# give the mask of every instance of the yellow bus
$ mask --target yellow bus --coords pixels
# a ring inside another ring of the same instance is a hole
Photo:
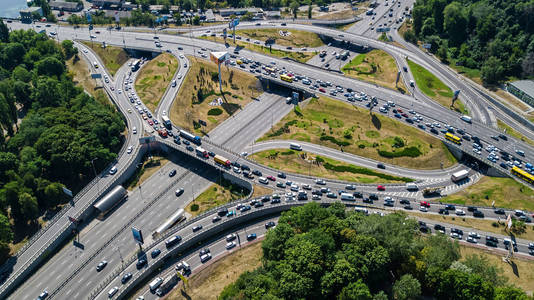
[[[445,138],[450,141],[459,145],[461,144],[461,138],[459,138],[459,137],[447,132],[445,135]]]
[[[515,166],[511,169],[511,173],[516,176],[525,181],[531,184],[534,184],[534,176],[525,171],[521,169],[516,166]]]
[[[280,78],[281,80],[291,83],[293,82],[293,78],[289,76],[285,75],[281,75]]]
[[[271,73],[275,71],[274,68],[268,67],[267,68],[266,66],[265,71]]]

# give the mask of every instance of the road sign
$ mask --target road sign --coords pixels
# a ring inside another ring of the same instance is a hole
[[[225,61],[226,60],[227,52],[210,52],[210,60],[218,65]]]
[[[423,44],[422,47],[426,49],[431,49],[432,45],[430,44]]]
[[[299,93],[297,92],[292,92],[292,95],[293,103],[298,104],[299,100]]]
[[[137,227],[133,227],[131,228],[134,240],[141,244],[145,243],[144,242],[143,239],[142,232],[141,230],[136,228]]]
[[[72,191],[63,186],[62,188],[64,193],[69,196],[72,197],[73,197],[73,195]]]
[[[92,23],[92,16],[90,12],[86,12],[86,18],[88,23]],[[91,25],[89,30],[93,29],[92,28],[92,27]]]
[[[100,78],[102,78],[102,75],[99,73],[95,73],[97,74],[91,74],[91,78],[95,79]]]
[[[457,99],[460,92],[460,90],[456,90],[453,95],[452,101],[453,99],[453,101]]]
[[[239,26],[240,20],[239,18],[238,18],[233,19],[229,24],[229,27],[230,29],[235,28],[238,24]]]

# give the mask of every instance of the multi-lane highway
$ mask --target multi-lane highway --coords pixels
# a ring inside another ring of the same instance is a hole
[[[67,245],[41,267],[43,271],[33,276],[11,296],[15,299],[24,299],[37,294],[44,288],[55,292],[54,296],[71,298],[90,293],[106,270],[95,275],[93,269],[96,262],[106,259],[115,265],[131,253],[123,253],[120,246],[113,247],[114,243],[135,248],[128,228],[133,223],[149,231],[158,225],[154,220],[161,220],[178,207],[183,207],[189,198],[187,193],[181,196],[184,202],[171,200],[173,206],[169,206],[169,202],[159,199],[175,199],[174,189],[178,183],[190,187],[198,185],[198,194],[208,185],[210,175],[204,170],[185,170],[179,170],[175,180],[162,173],[169,180],[158,180],[153,177],[145,183],[149,188],[146,196],[144,188],[131,192],[127,201],[106,222],[92,221],[82,233],[80,242],[84,247]],[[426,118],[459,127],[469,127],[468,132],[490,143],[489,137],[499,132],[477,122],[467,126],[459,120],[458,115],[431,102],[422,101],[423,96],[414,98],[344,77],[334,73],[319,72],[317,68],[273,58],[243,50],[238,54],[266,65],[274,63],[277,67],[342,86],[377,96],[383,102],[392,100],[405,109],[414,109]],[[246,148],[252,142],[271,127],[265,124],[273,124],[291,109],[278,96],[265,94],[245,108],[248,113],[236,115],[211,132],[206,148],[217,153],[222,152],[234,161],[243,160],[236,152]],[[146,128],[149,134],[152,129],[135,113],[127,113],[132,107],[124,92],[119,94],[119,89],[125,91],[124,86],[130,68],[123,66],[105,88],[127,119],[129,128],[137,127],[137,135],[130,133],[117,163],[118,170],[123,170],[130,162],[129,157],[133,157],[139,148],[137,137],[143,136]],[[179,57],[181,66],[188,62],[186,57],[181,57],[180,53],[193,54],[199,42],[210,50],[225,50],[224,46],[216,43],[180,37],[161,35],[159,39],[167,50]],[[109,44],[155,50],[151,33],[120,33],[111,31],[103,39]],[[175,75],[177,87],[168,89],[155,113],[158,118],[167,113],[188,69],[182,67],[179,72],[182,76]],[[112,180],[113,176],[107,175],[90,190],[93,197],[76,201],[84,204],[75,208],[81,209],[93,201]],[[532,149],[518,141],[512,139],[492,143],[512,153],[520,147],[526,152],[527,158],[531,161]],[[60,39],[89,39],[88,32],[60,26],[57,30]],[[407,192],[404,186],[391,186],[384,192],[378,193],[380,198],[390,195],[404,197],[419,197],[416,192]],[[287,179],[298,183],[315,185],[314,178],[290,173]],[[478,110],[473,105],[475,118],[486,124],[491,119],[490,115]],[[245,162],[267,174],[276,175],[276,171],[250,162]],[[346,183],[331,181],[328,185],[335,191],[344,189]],[[358,190],[363,191],[365,199],[376,187],[358,185]],[[99,59],[89,50],[83,54],[90,63]],[[443,182],[433,183],[426,182],[427,186],[450,184],[446,175]],[[291,27],[310,30],[315,27],[304,25],[295,25]],[[339,32],[320,29],[328,34],[339,36]],[[136,150],[132,153],[125,153],[124,149],[131,146]],[[403,173],[403,169],[387,166],[393,171]],[[419,62],[430,67],[434,62],[426,63],[424,58]],[[88,283],[85,287],[72,284],[76,282]],[[492,217],[493,211],[485,211],[486,217]],[[52,237],[59,230],[45,232]],[[14,23],[9,25],[21,28],[22,24]],[[177,45],[183,46],[183,51],[177,52]],[[44,245],[44,240],[31,245]],[[474,171],[472,180],[480,176]],[[23,264],[17,263],[16,268],[24,268]],[[352,36],[353,41],[363,37]],[[346,160],[355,158],[347,155]],[[314,151],[327,151],[319,148]],[[330,152],[333,156],[339,153]]]

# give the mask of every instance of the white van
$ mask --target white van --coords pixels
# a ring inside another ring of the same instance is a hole
[[[264,177],[259,177],[258,180],[259,182],[264,184],[268,184],[268,180]]]
[[[118,292],[119,288],[116,286],[114,287],[108,291],[108,297],[111,298]]]
[[[356,212],[360,212],[366,214],[364,215],[368,215],[368,213],[369,213],[367,209],[363,207],[355,207],[354,210]]]
[[[302,148],[300,144],[294,143],[290,143],[290,149],[296,150],[298,151],[302,151]]]
[[[352,194],[348,193],[341,193],[341,200],[351,201],[355,201],[355,198]]]
[[[464,115],[461,117],[461,121],[462,120],[468,123],[472,123],[472,118],[470,116]]]
[[[137,128],[135,127],[134,126],[132,130],[133,134],[137,134]]]
[[[409,190],[418,190],[418,186],[414,183],[406,183],[406,189]]]
[[[150,281],[149,287],[151,292],[153,292],[162,284],[163,280],[161,277],[156,277],[151,283]]]

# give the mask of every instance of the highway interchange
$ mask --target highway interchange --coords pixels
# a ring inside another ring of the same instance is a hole
[[[83,246],[83,250],[78,246],[67,245],[53,256],[10,297],[14,299],[30,299],[44,289],[57,292],[54,296],[59,298],[74,297],[89,295],[99,280],[112,271],[112,265],[119,265],[122,258],[130,256],[135,246],[129,230],[130,225],[141,227],[148,233],[160,224],[154,220],[162,220],[176,209],[185,205],[192,197],[193,189],[186,189],[186,193],[180,197],[180,201],[159,201],[159,199],[175,199],[174,190],[180,186],[189,186],[193,183],[198,186],[197,195],[213,180],[205,169],[188,170],[196,166],[184,166],[182,159],[179,165],[171,163],[144,183],[141,188],[130,192],[127,201],[102,222],[95,220],[86,225],[80,234],[80,242]],[[266,124],[274,124],[292,108],[284,103],[283,97],[270,94],[264,94],[243,109],[247,113],[238,113],[213,131],[204,147],[217,153],[223,153],[232,160],[242,159],[236,153],[249,150],[268,149],[267,143],[251,146],[252,142],[270,128]],[[463,124],[458,115],[439,106],[415,90],[415,98],[354,80],[332,73],[322,72],[322,80],[377,96],[381,99],[395,101],[398,107],[414,108],[427,119],[439,114],[441,121],[457,127],[467,127],[470,133],[486,138],[499,132],[477,122],[471,125]],[[125,96],[124,83],[130,68],[125,64],[105,88],[127,119],[129,128],[137,127],[137,136],[129,134],[117,163],[119,171],[130,163],[129,155],[124,154],[126,148],[131,146],[137,151],[139,144],[137,139],[145,130],[150,134],[151,128],[135,113],[126,113],[132,106]],[[103,38],[109,44],[136,48],[155,49],[151,33],[121,33],[112,31]],[[160,35],[161,44],[179,58],[181,67],[188,61],[186,57],[180,58],[179,53],[194,54],[196,40],[179,36]],[[287,69],[299,74],[316,74],[318,69],[242,50],[240,55],[267,65],[274,61],[278,67]],[[507,117],[496,109],[488,113],[480,96],[473,94],[471,109],[474,119],[492,126],[493,112],[506,121]],[[158,108],[154,113],[159,118],[168,111],[188,70],[181,68],[177,73],[183,74],[175,88],[169,87]],[[374,168],[375,162],[349,155],[341,156],[339,151],[303,144],[304,149],[313,152],[331,152],[329,156]],[[112,181],[106,170],[102,174],[98,184],[94,184],[77,203],[93,203],[106,185]],[[87,31],[75,30],[68,27],[59,27],[59,39],[90,39]],[[512,153],[520,145],[527,155],[527,159],[532,161],[532,148],[514,140],[493,144]],[[445,174],[429,170],[428,174],[435,173],[437,180],[429,182],[430,176],[425,176],[427,186],[449,184],[450,170],[446,170]],[[388,195],[417,199],[417,195],[407,193],[403,186],[393,186],[384,193],[378,193],[382,197]],[[51,237],[67,224],[65,218],[54,223],[43,235]],[[298,183],[314,185],[314,179],[306,176],[289,174],[288,179]],[[98,72],[106,72],[101,61],[90,51],[82,54],[88,62],[97,61],[101,67]],[[421,61],[417,55],[414,60],[434,70],[435,61],[422,54]],[[416,178],[414,171],[388,166],[386,171],[395,174],[410,172],[407,176]],[[98,274],[93,270],[96,263],[105,258],[111,265]],[[208,50],[225,50],[224,46],[213,42],[199,41]],[[335,191],[346,188],[344,183],[327,180],[330,188]],[[248,162],[246,163],[261,170],[265,174],[276,174],[273,170]],[[358,189],[368,194],[374,191],[374,186],[358,185]],[[291,28],[309,30],[314,26],[292,24]],[[460,82],[466,85],[454,75],[449,82],[451,87],[460,86],[451,82]],[[178,174],[171,178],[166,175],[171,168],[178,169]],[[67,212],[73,215],[84,205],[76,205]],[[484,211],[486,218],[496,217],[490,208]],[[142,212],[142,218],[131,218],[138,212]],[[176,45],[183,45],[184,51],[177,51]],[[34,244],[36,253],[42,238]],[[206,218],[198,221],[210,223],[212,219]],[[77,282],[87,283],[85,287],[73,284]],[[272,147],[284,146],[284,142],[279,142]],[[473,181],[480,175],[473,172]],[[338,31],[332,30],[334,36],[340,35]],[[409,74],[403,74],[404,80],[408,80]],[[450,75],[448,71],[443,71],[444,77]],[[117,89],[123,89],[123,93],[119,94]],[[67,281],[63,287],[57,285]],[[472,91],[467,85],[466,91]],[[149,203],[152,209],[146,209]],[[520,248],[520,252],[525,252],[524,248]],[[400,51],[399,57],[405,54]],[[321,28],[321,32],[329,31]],[[13,22],[12,26],[20,25]],[[243,25],[252,27],[256,25]]]

